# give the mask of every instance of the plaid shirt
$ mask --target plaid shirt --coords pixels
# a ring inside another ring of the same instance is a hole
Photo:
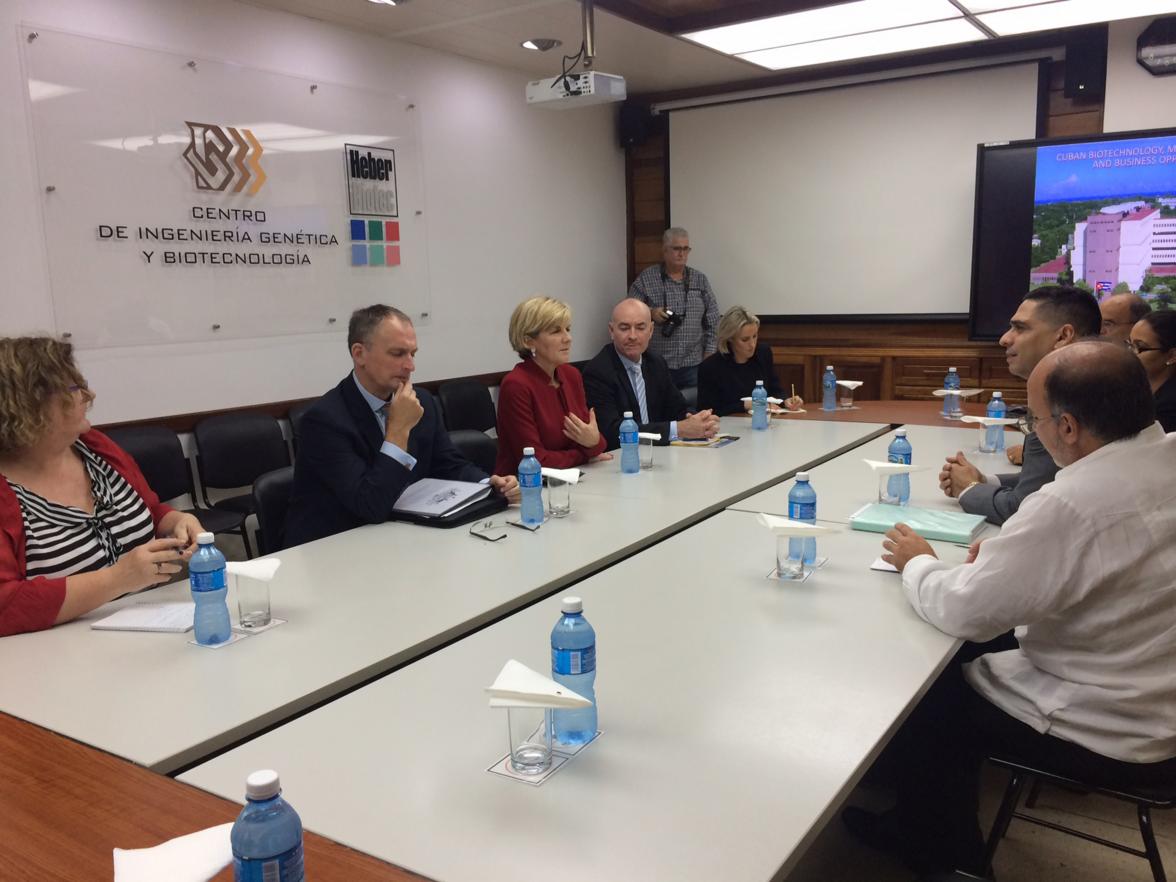
[[[666,274],[663,264],[645,268],[630,287],[629,296],[644,301],[651,309],[666,308],[685,318],[670,338],[661,334],[665,324],[655,326],[649,349],[664,358],[671,369],[694,366],[716,351],[716,334],[719,317],[718,304],[705,274],[686,266],[682,281],[675,281]]]

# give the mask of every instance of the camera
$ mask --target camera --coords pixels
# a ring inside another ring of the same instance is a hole
[[[684,318],[682,315],[678,314],[667,308],[665,311],[665,321],[661,327],[661,334],[666,337],[671,337],[683,322]]]

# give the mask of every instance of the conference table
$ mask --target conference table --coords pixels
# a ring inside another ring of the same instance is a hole
[[[116,608],[143,601],[185,600],[189,597],[186,581],[122,600],[52,630],[0,639],[0,667],[21,674],[0,680],[0,710],[160,772],[174,773],[412,662],[534,602],[625,559],[802,469],[852,449],[889,430],[886,424],[829,421],[778,423],[767,432],[753,432],[745,419],[724,419],[722,428],[742,437],[722,448],[659,448],[653,471],[621,476],[618,461],[591,464],[572,494],[573,515],[549,522],[535,533],[513,528],[504,540],[490,543],[468,534],[467,529],[442,530],[401,523],[367,526],[276,554],[282,563],[271,589],[273,614],[287,623],[216,649],[191,645],[191,634],[96,631],[89,626]]]
[[[827,564],[801,583],[768,579],[775,562],[775,538],[748,512],[730,510],[717,514],[575,585],[597,634],[599,724],[603,734],[537,787],[486,771],[508,751],[505,711],[489,709],[483,689],[511,657],[541,672],[549,665],[548,635],[560,612],[554,596],[181,774],[179,779],[232,799],[246,774],[257,767],[277,768],[307,827],[357,849],[445,882],[537,882],[615,879],[768,880],[791,869],[952,655],[959,642],[919,620],[904,598],[898,575],[868,569],[880,549],[880,535],[841,530],[818,541]],[[943,560],[962,562],[964,549],[935,542]]]

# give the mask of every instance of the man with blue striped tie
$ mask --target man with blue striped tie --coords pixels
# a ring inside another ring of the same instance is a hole
[[[640,300],[630,298],[621,301],[614,309],[608,326],[611,340],[582,370],[588,405],[595,409],[599,429],[610,450],[619,446],[619,427],[625,411],[631,411],[638,420],[641,431],[661,434],[663,445],[680,438],[711,438],[718,432],[719,418],[709,410],[691,414],[682,393],[674,386],[666,361],[647,349],[654,328],[650,308]]]

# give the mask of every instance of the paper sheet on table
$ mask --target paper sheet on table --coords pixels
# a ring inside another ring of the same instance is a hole
[[[660,433],[644,432],[639,432],[638,436],[640,440],[660,441],[662,437]]]
[[[1015,418],[1005,418],[965,415],[960,417],[960,421],[980,424],[986,427],[989,426],[999,425],[1004,426],[1017,424],[1019,420]]]
[[[862,459],[876,474],[885,475],[907,474],[914,472],[927,470],[929,467],[925,465],[919,465],[900,463],[896,463],[877,461],[869,459]]]
[[[194,626],[194,614],[195,604],[189,600],[175,602],[140,602],[125,607],[104,618],[92,623],[90,628],[100,630],[119,630],[149,632],[182,633],[191,630]]]
[[[547,467],[542,467],[541,472],[542,476],[569,484],[577,484],[582,474],[580,470],[576,468],[568,469],[558,469]]]
[[[758,522],[778,536],[809,537],[835,532],[833,528],[761,513],[756,515]]]
[[[272,581],[281,563],[280,559],[275,558],[263,559],[265,560],[231,561],[226,563],[226,572],[232,574],[262,582]]]
[[[492,685],[486,688],[490,707],[578,708],[591,706],[591,701],[544,675],[534,671],[516,660],[512,659],[507,661]]]
[[[776,397],[769,396],[766,400],[769,404],[774,404],[779,405],[784,403],[784,400]],[[745,402],[749,402],[753,400],[750,396],[742,397],[741,401]]]
[[[970,543],[985,525],[985,516],[946,510],[934,510],[877,503],[872,503],[864,506],[850,516],[850,527],[855,530],[884,533],[898,523],[905,523],[923,538],[966,544]]]
[[[230,832],[233,824],[230,822],[179,837],[150,848],[128,850],[117,848],[113,849],[114,881],[119,882],[206,882],[232,862]]]
[[[952,390],[940,389],[934,390],[932,394],[937,397],[944,397],[949,394],[956,394],[962,397],[969,397],[978,395],[984,391],[982,388],[963,388],[956,390]]]
[[[897,568],[883,560],[884,559],[879,555],[871,565],[869,569],[876,571],[892,573],[898,573]]]
[[[855,390],[863,385],[864,381],[846,380],[837,380],[835,384],[843,386],[851,390]]]

